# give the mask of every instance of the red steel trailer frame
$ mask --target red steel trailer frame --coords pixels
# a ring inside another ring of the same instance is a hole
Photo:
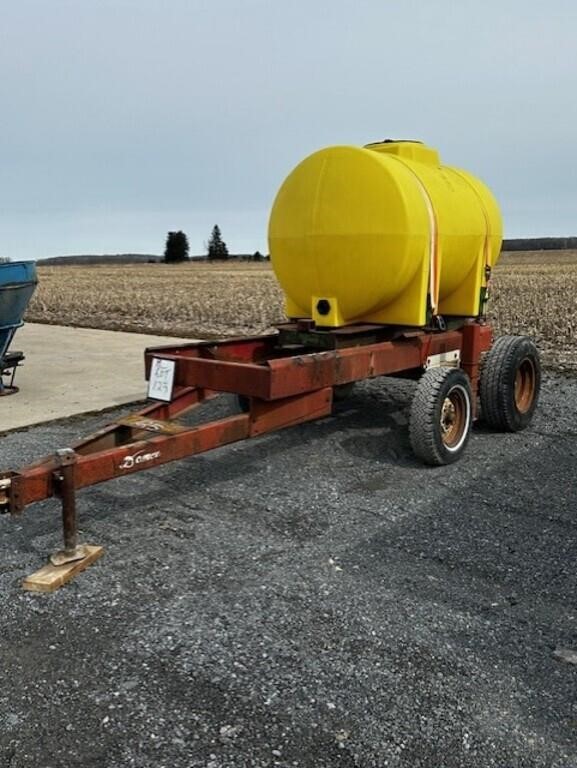
[[[362,325],[327,331],[316,331],[310,321],[291,322],[264,336],[150,348],[145,351],[145,367],[148,380],[154,358],[173,362],[174,381],[166,401],[156,401],[136,413],[121,419],[76,444],[21,469],[0,473],[0,511],[18,515],[29,505],[55,496],[61,498],[64,549],[50,558],[55,566],[82,559],[87,554],[77,539],[76,490],[141,471],[245,439],[327,416],[331,414],[334,388],[368,378],[389,375],[418,375],[434,361],[443,360],[445,355],[454,354],[471,383],[473,416],[479,379],[481,355],[492,347],[492,330],[481,320],[464,320],[455,330],[409,329]],[[189,428],[174,420],[220,392],[235,393],[244,399],[245,412]]]

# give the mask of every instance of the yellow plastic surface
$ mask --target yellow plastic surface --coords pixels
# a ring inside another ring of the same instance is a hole
[[[286,312],[289,317],[312,317],[319,326],[335,327],[360,322],[423,326],[431,314],[475,317],[479,314],[481,289],[485,284],[485,265],[494,266],[500,253],[502,226],[498,205],[485,185],[466,172],[441,165],[436,151],[417,142],[386,142],[359,147],[337,146],[318,151],[299,164],[283,183],[274,202],[269,223],[269,243],[272,265],[286,298]]]

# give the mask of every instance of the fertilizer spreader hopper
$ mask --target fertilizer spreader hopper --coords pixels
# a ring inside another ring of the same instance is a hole
[[[16,393],[18,390],[14,383],[17,368],[24,361],[24,353],[11,349],[11,344],[17,329],[23,325],[24,314],[37,284],[36,267],[34,262],[0,263],[0,396]]]

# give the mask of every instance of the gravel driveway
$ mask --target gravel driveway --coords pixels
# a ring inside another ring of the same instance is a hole
[[[161,768],[293,766],[337,766],[555,768],[577,766],[577,657],[576,565],[577,380],[547,376],[536,422],[527,432],[506,436],[476,429],[465,456],[456,466],[423,469],[411,456],[405,422],[412,386],[398,381],[367,383],[331,418],[88,489],[79,495],[83,540],[106,546],[105,558],[53,596],[23,593],[18,583],[60,545],[58,505],[52,501],[29,509],[21,519],[0,518],[0,662],[0,768]],[[7,435],[0,440],[0,466],[14,467],[64,446],[111,419],[109,415],[74,420]],[[231,408],[229,397],[206,406],[211,416]]]

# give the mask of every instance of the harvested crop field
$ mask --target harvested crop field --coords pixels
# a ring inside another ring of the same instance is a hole
[[[178,266],[157,264],[100,266],[39,266],[40,285],[27,314],[28,321],[194,337],[224,336],[263,332],[283,318],[282,295],[269,264],[244,263],[224,264],[192,263]],[[525,333],[534,337],[541,348],[545,365],[577,372],[577,353],[575,349],[575,330],[577,326],[577,251],[550,252],[521,252],[504,254],[494,273],[490,306],[490,316],[497,333]]]
[[[39,267],[39,288],[28,310],[28,321],[108,329],[197,337],[224,336],[260,332],[282,318],[282,295],[269,264],[234,263],[227,264],[188,263],[181,265],[147,264],[102,266],[63,266]]]

